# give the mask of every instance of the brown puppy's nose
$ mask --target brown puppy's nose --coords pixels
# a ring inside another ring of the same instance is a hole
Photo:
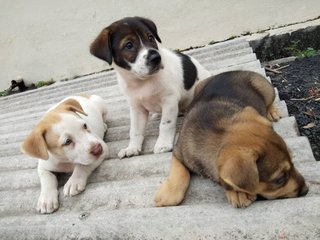
[[[307,185],[304,185],[300,190],[298,194],[299,197],[304,196],[308,193],[309,189]]]
[[[103,153],[103,149],[100,143],[95,145],[91,148],[91,149],[90,153],[95,156],[97,157],[101,155]]]

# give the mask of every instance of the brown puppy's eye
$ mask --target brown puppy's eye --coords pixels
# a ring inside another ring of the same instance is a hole
[[[283,174],[279,177],[272,181],[276,184],[279,185],[283,185],[287,180],[287,174],[285,173]]]
[[[70,139],[66,139],[63,145],[66,146],[70,145],[72,142],[72,140]]]
[[[126,43],[125,48],[129,50],[133,48],[133,43],[129,41],[129,42]]]
[[[83,127],[85,129],[87,129],[87,124],[84,124]]]

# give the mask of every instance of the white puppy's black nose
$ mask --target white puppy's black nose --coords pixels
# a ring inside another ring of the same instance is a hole
[[[161,59],[161,57],[158,51],[151,49],[151,51],[150,49],[148,53],[147,60],[148,64],[153,65],[158,65],[160,63]]]
[[[100,144],[96,144],[92,146],[90,153],[95,156],[98,157],[103,153],[103,149],[101,144],[99,143]]]

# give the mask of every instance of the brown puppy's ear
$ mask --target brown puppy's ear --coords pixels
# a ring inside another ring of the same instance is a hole
[[[104,60],[109,63],[110,66],[112,63],[112,55],[110,37],[111,32],[109,28],[104,28],[98,36],[93,42],[90,47],[90,53],[100,59]]]
[[[21,147],[21,151],[26,154],[36,158],[41,158],[39,159],[47,160],[49,157],[48,153],[47,146],[44,136],[46,130],[42,128],[35,128],[27,137],[23,143]]]
[[[154,36],[159,43],[161,43],[161,40],[159,36],[158,35],[156,26],[154,22],[148,19],[140,17],[137,17],[137,19],[138,19],[145,24]]]
[[[253,150],[246,148],[238,148],[234,149],[223,150],[219,157],[218,162],[220,180],[222,184],[228,187],[232,187],[234,191],[243,191],[249,193],[255,193],[256,188],[259,182],[259,174],[256,162],[258,158],[258,153]]]
[[[84,114],[82,115],[88,116],[83,110],[81,106],[78,101],[77,101],[73,99],[67,99],[66,101],[62,102],[58,108],[61,108],[67,111],[71,111],[77,113]]]

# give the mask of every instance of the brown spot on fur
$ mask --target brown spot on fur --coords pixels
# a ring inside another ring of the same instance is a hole
[[[87,115],[83,110],[80,104],[77,100],[71,98],[64,101],[57,106],[51,111],[64,112],[68,112],[79,113],[84,115],[87,116]]]
[[[45,115],[45,116],[36,126],[32,131],[27,137],[23,143],[21,147],[22,152],[36,158],[40,158],[41,159],[46,160],[49,158],[48,151],[48,145],[46,139],[46,135],[50,135],[51,131],[52,131],[51,126],[61,120],[57,113],[55,112],[50,112]]]

